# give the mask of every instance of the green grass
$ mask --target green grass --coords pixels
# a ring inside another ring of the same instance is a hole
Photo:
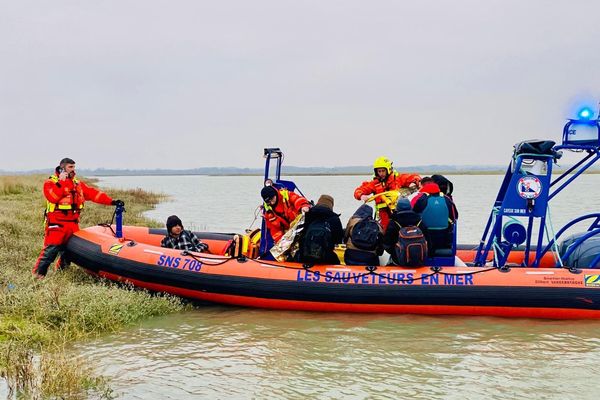
[[[23,397],[60,398],[113,397],[108,380],[95,374],[94,367],[84,360],[73,356],[69,350],[71,342],[116,331],[147,318],[182,311],[185,307],[178,298],[151,294],[147,292],[94,279],[75,266],[65,271],[50,271],[44,280],[32,279],[31,270],[41,249],[43,240],[43,212],[45,204],[41,190],[45,176],[0,176],[0,377],[7,382],[12,396]],[[158,226],[159,224],[142,218],[142,212],[155,206],[164,196],[137,190],[109,191],[110,196],[126,201],[126,221],[128,225]],[[80,226],[84,227],[111,220],[114,208],[86,202]]]

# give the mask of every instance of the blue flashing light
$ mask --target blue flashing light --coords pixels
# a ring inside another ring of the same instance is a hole
[[[593,115],[593,111],[590,108],[586,107],[580,110],[578,114],[579,118],[587,120],[591,119]]]

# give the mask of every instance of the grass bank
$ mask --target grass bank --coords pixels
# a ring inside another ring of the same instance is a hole
[[[4,379],[10,389],[9,397],[42,398],[85,398],[89,396],[104,398],[113,397],[108,380],[95,374],[94,367],[85,360],[72,357],[68,347],[73,341],[117,331],[125,326],[150,317],[181,311],[185,307],[178,298],[167,296],[155,296],[143,291],[125,288],[94,279],[75,266],[65,271],[50,271],[44,280],[33,280],[31,271],[43,244],[43,210],[45,206],[41,189],[46,176],[0,176],[0,378]],[[126,201],[126,220],[129,225],[158,225],[142,217],[142,212],[153,207],[164,198],[160,195],[138,190],[108,191],[111,196]],[[114,208],[87,202],[80,226],[84,227],[111,220]]]

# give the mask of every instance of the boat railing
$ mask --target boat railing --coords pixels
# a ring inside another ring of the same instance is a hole
[[[536,257],[532,266],[538,267],[543,257],[551,248],[555,247],[555,244],[562,235],[564,233],[577,223],[594,218],[594,220],[587,229],[588,232],[596,231],[600,232],[600,213],[593,213],[591,214],[584,215],[572,220],[561,228],[541,251],[537,252]],[[573,251],[583,243],[586,239],[579,241],[579,239],[569,246],[569,249],[561,258],[565,260],[571,255]],[[583,236],[587,238],[594,236],[595,235]],[[597,264],[600,260],[596,260]]]

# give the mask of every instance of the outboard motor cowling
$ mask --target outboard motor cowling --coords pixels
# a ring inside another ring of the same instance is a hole
[[[569,267],[582,268],[592,268],[591,264],[600,253],[600,236],[595,236],[587,239],[576,248],[570,255],[567,260],[563,259],[563,263]],[[566,253],[570,246],[574,244],[578,239],[589,232],[581,232],[572,235],[564,239],[559,246],[559,253],[562,258]],[[593,268],[600,268],[600,265],[597,265]]]

